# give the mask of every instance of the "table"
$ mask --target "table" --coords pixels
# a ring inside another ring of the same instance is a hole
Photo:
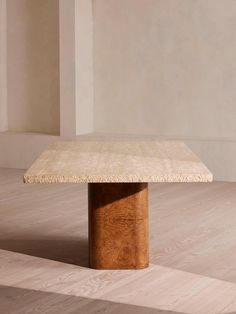
[[[89,249],[89,266],[96,269],[138,269],[147,267],[149,263],[148,242],[148,182],[212,182],[213,176],[206,167],[182,141],[160,141],[148,140],[146,141],[64,141],[53,143],[41,155],[24,175],[24,183],[88,183]]]

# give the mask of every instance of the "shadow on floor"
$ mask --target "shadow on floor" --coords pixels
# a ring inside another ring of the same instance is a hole
[[[11,251],[28,255],[57,261],[75,265],[83,267],[88,267],[88,239],[80,239],[76,240],[72,239],[68,240],[58,239],[5,239],[0,239],[0,249]]]
[[[18,314],[32,313],[48,313],[48,312],[57,314],[68,313],[81,314],[88,313],[92,314],[99,313],[107,313],[118,314],[122,313],[129,314],[182,314],[184,313],[163,310],[128,304],[117,303],[104,300],[92,299],[77,296],[73,296],[27,289],[11,287],[2,285],[0,288],[0,295],[1,313],[7,314],[14,313],[16,310]]]

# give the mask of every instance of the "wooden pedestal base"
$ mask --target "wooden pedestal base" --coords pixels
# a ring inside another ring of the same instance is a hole
[[[89,221],[89,259],[90,267],[97,269],[138,269],[148,267],[148,183],[89,183],[88,187]]]

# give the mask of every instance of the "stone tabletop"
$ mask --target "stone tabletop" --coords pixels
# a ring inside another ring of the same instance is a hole
[[[208,182],[212,181],[212,174],[196,155],[182,142],[178,141],[151,141],[77,141],[71,142],[65,141],[52,143],[33,164],[24,176],[24,183],[80,183],[131,182]]]

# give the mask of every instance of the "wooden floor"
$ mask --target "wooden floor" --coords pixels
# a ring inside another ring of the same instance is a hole
[[[23,171],[0,169],[0,314],[25,313],[75,313],[150,314],[154,313],[161,314],[200,313],[204,314],[227,313],[236,313],[236,183],[156,184],[150,184],[150,267],[144,270],[106,271],[91,270],[87,266],[87,188],[86,184],[36,185],[23,185],[22,180]]]

